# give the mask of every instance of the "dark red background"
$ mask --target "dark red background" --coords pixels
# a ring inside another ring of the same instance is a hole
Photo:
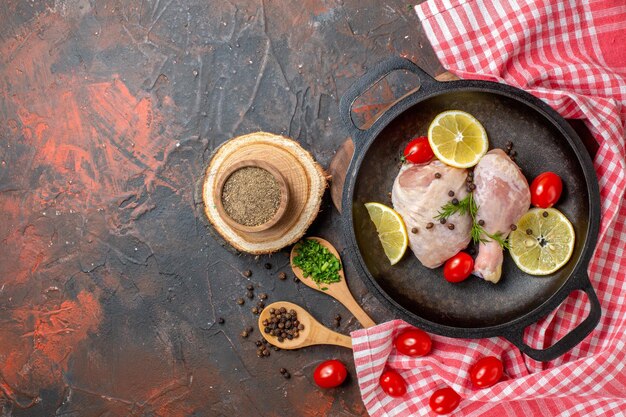
[[[250,300],[242,308],[234,302],[251,282],[272,301],[283,299],[301,304],[329,326],[338,312],[344,317],[340,331],[346,334],[359,326],[347,311],[330,299],[290,280],[277,280],[278,271],[289,272],[287,251],[257,258],[234,253],[213,236],[203,214],[197,186],[213,150],[228,138],[262,129],[296,138],[325,167],[346,135],[337,114],[337,102],[350,83],[378,60],[392,54],[406,55],[432,73],[441,71],[407,2],[366,0],[303,1],[222,1],[6,0],[0,8],[0,241],[0,411],[7,416],[360,416],[366,414],[354,378],[337,390],[321,391],[313,384],[312,371],[320,360],[337,357],[347,363],[354,377],[350,350],[333,347],[315,347],[296,352],[273,352],[267,360],[255,357],[258,330],[247,340],[238,336],[242,329],[255,323]],[[326,196],[321,214],[310,232],[327,237],[343,249],[337,231],[339,217]],[[348,279],[357,299],[377,321],[392,318],[366,291],[347,264]],[[290,381],[280,377],[280,366],[292,372]],[[254,272],[249,280],[240,273],[248,268]],[[383,86],[383,96],[389,99],[392,91]],[[225,325],[216,324],[217,317],[225,317]]]

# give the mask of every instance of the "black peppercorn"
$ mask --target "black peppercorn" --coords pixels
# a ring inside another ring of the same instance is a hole
[[[291,376],[289,372],[287,372],[283,374],[283,377],[286,379],[290,379]]]
[[[510,224],[512,225],[510,227],[512,231],[515,231],[517,228],[518,227],[514,224]]]
[[[261,293],[259,296],[260,299],[263,300],[267,299],[268,297],[269,296],[265,293]]]
[[[238,298],[236,301],[238,305],[243,305],[244,303],[244,299],[242,298]]]
[[[287,277],[287,276],[285,272],[281,272],[278,274],[278,278],[281,280],[285,280]]]
[[[293,279],[294,282],[297,283],[299,282],[299,280],[297,276],[294,276]]]
[[[260,313],[259,312],[257,307],[253,307],[251,311],[252,311],[252,313],[256,315],[256,314]]]
[[[514,144],[510,141],[507,141],[506,146],[507,149],[512,149],[513,145]]]
[[[284,368],[280,368],[280,373],[282,374],[284,374],[288,371]]]
[[[532,235],[533,234],[532,229],[531,230],[530,228],[526,230],[526,234],[528,235]]]
[[[485,225],[485,221],[481,219],[481,220],[478,221],[478,223],[480,226],[484,226]]]
[[[448,192],[448,196],[453,197],[454,197],[455,194],[454,191],[451,190]]]
[[[469,187],[470,191],[474,191],[476,189],[476,185],[472,183],[472,184],[469,185]]]
[[[435,225],[431,222],[430,222],[426,224],[426,228],[428,229],[432,229],[434,226]]]
[[[546,211],[545,210],[542,214],[542,215],[544,218],[548,217],[548,212]]]
[[[438,221],[442,224],[445,224],[446,223],[446,219],[444,218],[442,218]]]
[[[453,198],[451,202],[452,202],[453,205],[457,205],[459,204],[459,200],[457,198]]]
[[[243,276],[248,278],[249,277],[253,274],[252,273],[250,270],[247,270],[243,272]]]
[[[252,291],[248,291],[246,294],[246,296],[248,299],[252,299],[254,296],[253,292]]]
[[[248,337],[248,333],[245,329],[244,331],[242,331],[240,335],[242,336],[240,337],[246,338]]]
[[[448,229],[450,230],[454,230],[455,226],[455,225],[451,223],[449,224],[448,225]]]
[[[438,172],[434,174],[435,178],[439,179],[440,177],[441,179],[441,173]]]
[[[224,324],[225,322],[224,318],[220,317],[218,319],[218,323],[220,324]]]
[[[411,229],[411,231],[413,234],[417,234],[418,232],[418,228],[414,227]]]
[[[264,269],[269,269],[267,270],[271,269],[272,265],[269,263],[265,263],[264,267],[266,268]]]
[[[253,291],[254,289],[254,288],[253,284],[248,284],[246,287],[247,290],[249,291]]]

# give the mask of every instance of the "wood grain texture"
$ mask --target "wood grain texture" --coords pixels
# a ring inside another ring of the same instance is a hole
[[[347,283],[343,267],[338,273],[341,281],[326,285],[319,285],[310,277],[305,277],[303,271],[294,264],[294,257],[296,257],[298,252],[298,245],[294,245],[291,251],[290,258],[290,263],[294,273],[302,283],[308,287],[334,298],[350,311],[364,328],[375,326],[376,324],[356,301],[349,289]],[[341,262],[341,258],[338,252],[334,246],[324,239],[312,236],[306,238],[317,241]]]

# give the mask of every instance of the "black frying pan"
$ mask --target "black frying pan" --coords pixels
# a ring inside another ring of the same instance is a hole
[[[340,113],[354,141],[355,152],[347,173],[343,197],[343,228],[349,255],[361,277],[375,296],[399,317],[423,329],[441,335],[460,338],[504,337],[533,359],[547,361],[562,355],[583,340],[597,325],[602,311],[587,274],[587,267],[596,243],[600,217],[600,201],[598,184],[591,159],[578,136],[562,117],[545,103],[522,90],[498,83],[470,80],[438,82],[410,61],[395,56],[380,63],[353,84],[340,100]],[[389,265],[363,203],[375,201],[389,204],[388,194],[398,170],[398,157],[409,140],[418,135],[426,135],[429,124],[439,112],[452,109],[462,110],[472,114],[482,123],[488,134],[491,148],[504,147],[507,141],[512,141],[518,154],[517,162],[529,180],[544,171],[554,171],[563,178],[564,192],[557,206],[575,226],[576,242],[572,258],[562,269],[546,277],[529,276],[517,268],[509,256],[505,255],[501,282],[495,285],[475,277],[458,284],[451,284],[443,279],[441,268],[432,270],[422,266],[409,250],[403,259],[393,267]],[[356,128],[350,113],[354,101],[383,77],[395,70],[407,70],[417,75],[421,84],[418,90],[402,98],[381,115],[366,131]],[[583,290],[587,294],[591,307],[588,317],[576,328],[552,346],[542,350],[530,347],[523,340],[523,329],[553,311],[573,290]]]

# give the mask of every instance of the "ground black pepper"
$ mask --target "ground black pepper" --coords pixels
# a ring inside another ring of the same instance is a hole
[[[281,198],[281,192],[278,183],[272,174],[266,170],[258,167],[244,167],[232,173],[225,182],[222,191],[221,199],[225,212],[237,223],[248,226],[257,226],[268,222],[278,210]]]

